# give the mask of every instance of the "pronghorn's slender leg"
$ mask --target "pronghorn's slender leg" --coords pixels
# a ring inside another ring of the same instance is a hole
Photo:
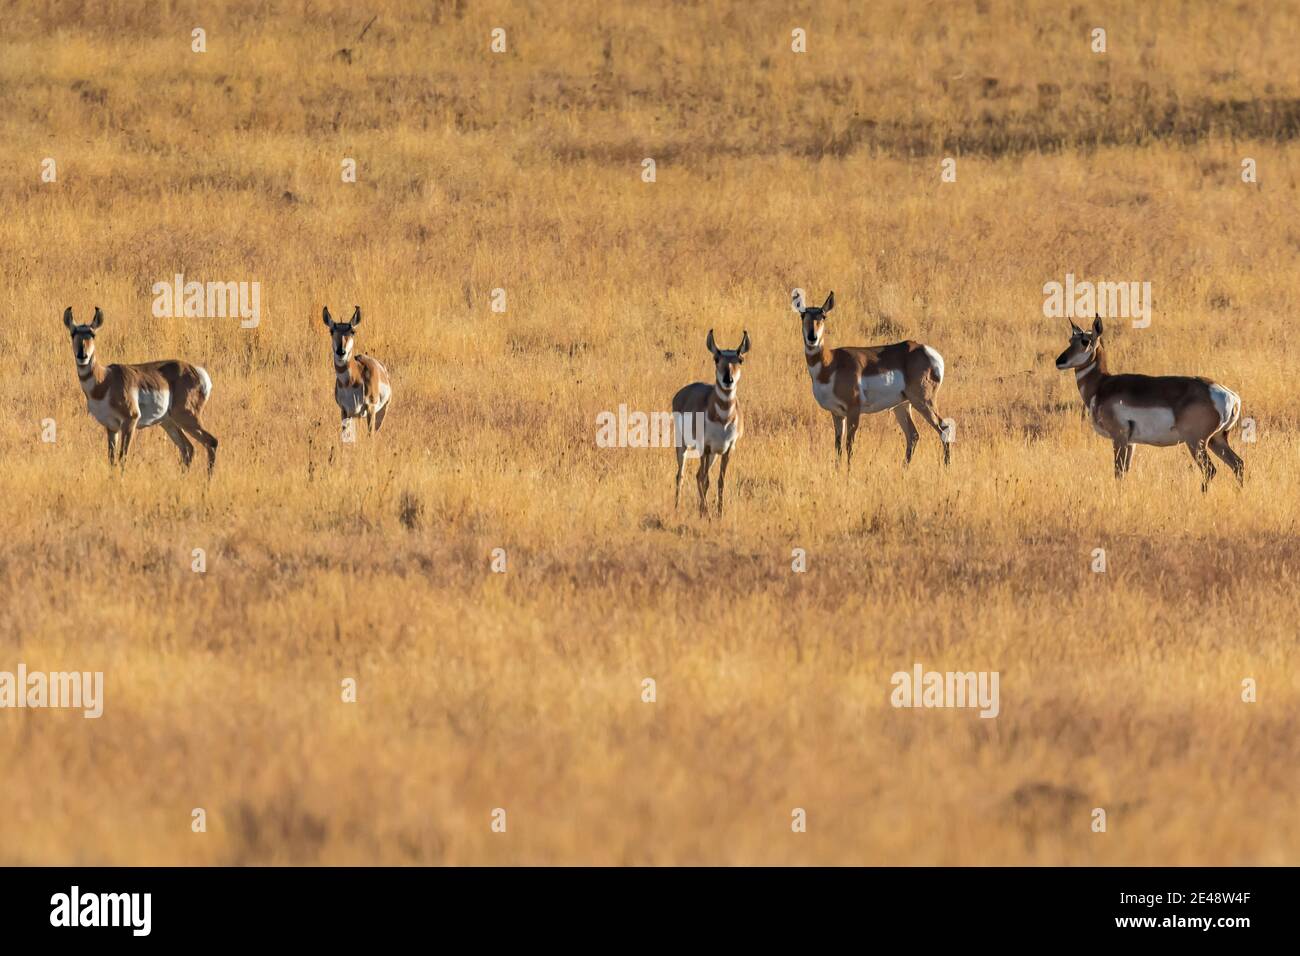
[[[859,424],[859,416],[855,414],[848,417],[846,432],[846,470],[851,471],[852,459],[855,439]]]
[[[1244,462],[1229,445],[1226,432],[1219,432],[1210,439],[1208,446],[1211,451],[1231,468],[1240,485],[1244,485]]]
[[[391,397],[390,400],[380,407],[376,414],[374,422],[374,430],[377,431],[381,429],[388,408],[391,403]]]
[[[117,445],[117,432],[106,429],[109,463],[112,467],[115,463],[115,456]]]
[[[723,514],[723,499],[725,479],[731,452],[730,450],[721,454],[720,463],[720,470],[717,493],[717,513],[720,518]]]
[[[697,474],[697,486],[700,498],[699,507],[701,516],[707,516],[706,502],[709,485],[708,473],[714,456],[714,452],[706,450],[701,455],[699,468]]]
[[[139,408],[129,408],[121,430],[121,445],[118,458],[119,465],[124,469],[126,459],[140,416]]]
[[[180,451],[183,467],[188,469],[192,461],[194,450],[193,446],[180,429],[173,421],[165,420],[161,424],[168,437],[175,443]]]
[[[950,462],[950,444],[947,439],[943,423],[930,401],[923,397],[913,398],[909,397],[909,401],[926,422],[934,428],[940,439],[943,450],[943,463],[947,466]]]
[[[1115,456],[1115,478],[1120,479],[1128,472],[1133,450],[1132,439],[1134,423],[1131,419],[1128,423],[1126,435],[1123,440],[1115,440],[1114,444]]]
[[[1188,441],[1187,446],[1194,460],[1202,472],[1202,493],[1208,491],[1209,484],[1215,475],[1216,470],[1211,460],[1204,440]]]
[[[374,405],[366,404],[364,413],[367,423],[369,435],[373,435],[376,425],[375,426],[376,409]]]
[[[905,435],[906,443],[905,459],[904,464],[906,468],[912,459],[919,434],[910,415],[908,403],[904,402],[894,407],[894,413],[900,427]]]
[[[835,437],[836,462],[837,466],[842,458],[842,439],[844,427],[844,417],[840,415],[832,413]]]
[[[215,464],[216,453],[218,446],[217,438],[204,429],[197,416],[188,410],[181,410],[173,413],[173,419],[188,435],[192,437],[205,447],[208,457],[208,475],[212,474]]]
[[[684,444],[679,444],[675,447],[677,464],[675,480],[675,485],[674,508],[677,509],[680,503],[680,492],[681,484],[685,467],[686,455],[686,448]]]

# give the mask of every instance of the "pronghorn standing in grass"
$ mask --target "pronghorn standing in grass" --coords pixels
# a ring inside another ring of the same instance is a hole
[[[364,416],[371,434],[382,426],[391,396],[391,389],[387,371],[379,361],[365,354],[354,355],[355,331],[361,320],[360,307],[356,306],[351,321],[334,323],[327,307],[323,309],[323,322],[331,333],[333,361],[336,373],[335,397],[341,411],[343,433],[347,436],[350,420]]]
[[[722,516],[725,479],[732,451],[743,433],[743,424],[737,400],[737,389],[744,357],[750,348],[750,339],[746,330],[736,350],[721,350],[716,347],[713,330],[709,330],[706,343],[715,365],[715,381],[712,385],[702,382],[693,383],[680,389],[672,399],[672,410],[679,430],[675,443],[677,466],[675,484],[675,507],[680,503],[680,488],[688,450],[698,452],[700,460],[697,476],[701,515],[707,515],[706,503],[709,484],[709,472],[714,456],[721,456],[717,493],[717,515]],[[687,421],[693,423],[702,422],[703,428],[695,427],[690,435],[683,434]]]
[[[801,317],[805,355],[815,400],[833,416],[837,461],[841,454],[842,440],[847,422],[847,455],[850,468],[860,415],[892,410],[906,438],[905,465],[911,461],[919,436],[908,409],[913,407],[941,438],[944,465],[950,462],[950,443],[935,403],[944,375],[944,360],[932,347],[911,341],[873,347],[842,347],[831,350],[824,345],[826,317],[835,304],[832,291],[821,307],[806,307],[800,290],[793,291],[792,306]]]
[[[1115,477],[1120,478],[1129,471],[1135,444],[1167,447],[1184,443],[1202,472],[1202,492],[1217,472],[1207,451],[1211,451],[1231,468],[1239,482],[1244,483],[1244,462],[1228,444],[1228,434],[1240,417],[1241,399],[1228,388],[1201,377],[1109,374],[1102,342],[1103,328],[1098,316],[1089,332],[1071,322],[1070,344],[1055,362],[1059,370],[1074,369],[1077,384],[1093,428],[1113,443]]]
[[[207,449],[209,475],[214,467],[218,440],[202,426],[200,415],[212,388],[211,379],[204,368],[183,361],[171,360],[131,365],[101,365],[96,358],[95,337],[103,322],[103,312],[96,306],[90,325],[75,325],[72,308],[67,307],[62,320],[70,333],[77,372],[91,415],[106,428],[109,462],[113,465],[115,458],[123,467],[137,429],[159,424],[180,450],[183,466],[189,467],[195,450],[186,435],[191,436]]]

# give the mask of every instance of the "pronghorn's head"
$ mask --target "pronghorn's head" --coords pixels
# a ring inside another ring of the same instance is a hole
[[[1060,370],[1082,367],[1092,361],[1101,342],[1102,334],[1102,324],[1100,318],[1096,316],[1091,331],[1085,331],[1070,321],[1071,329],[1070,344],[1056,360],[1056,367]]]
[[[95,347],[94,340],[96,332],[103,324],[103,317],[101,309],[96,305],[92,321],[89,325],[78,325],[74,322],[72,309],[69,305],[65,310],[63,317],[64,324],[70,333],[75,360],[79,366],[88,366],[92,363]]]
[[[327,307],[323,308],[323,322],[330,332],[332,344],[332,351],[336,364],[341,365],[348,363],[353,356],[355,341],[355,331],[361,320],[360,308],[356,305],[352,318],[347,322],[334,323]]]
[[[719,350],[715,343],[713,329],[707,335],[706,345],[714,359],[717,384],[723,389],[729,391],[735,388],[741,374],[741,366],[750,347],[750,340],[746,330],[743,334],[742,340],[737,350]]]
[[[821,307],[806,307],[801,290],[795,290],[792,296],[792,307],[801,317],[804,344],[809,348],[820,348],[823,340],[825,323],[827,316],[834,306],[834,295],[832,291]]]

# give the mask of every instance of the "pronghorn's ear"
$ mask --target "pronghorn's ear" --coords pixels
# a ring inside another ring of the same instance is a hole
[[[1103,328],[1101,320],[1098,314],[1094,320],[1093,328],[1092,328],[1094,335],[1098,338],[1102,337]]]
[[[74,327],[73,312],[71,306],[65,308],[65,311],[63,315],[63,321],[66,327],[70,330]]]
[[[706,341],[706,345],[711,354],[713,354],[716,358],[718,351],[715,344],[714,333],[712,329],[710,329]]]
[[[91,329],[97,329],[101,327],[103,323],[103,315],[101,309],[96,305],[91,325]]]
[[[322,312],[323,322],[327,328],[332,328],[333,323],[328,307],[324,307]]]
[[[796,288],[792,293],[792,306],[793,310],[802,315],[805,310],[802,291]]]
[[[746,354],[750,349],[750,339],[747,331],[744,331],[741,343],[737,352],[741,355]]]
[[[354,328],[360,325],[361,319],[361,313],[359,305],[354,307],[354,313],[350,321],[350,325]]]
[[[829,295],[822,308],[823,313],[831,311],[834,306],[834,294],[832,290]]]

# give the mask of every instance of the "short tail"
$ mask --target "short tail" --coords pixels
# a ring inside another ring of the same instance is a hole
[[[200,381],[200,388],[204,399],[206,400],[212,391],[212,383],[208,372],[202,366],[195,366],[195,370],[199,377]]]

